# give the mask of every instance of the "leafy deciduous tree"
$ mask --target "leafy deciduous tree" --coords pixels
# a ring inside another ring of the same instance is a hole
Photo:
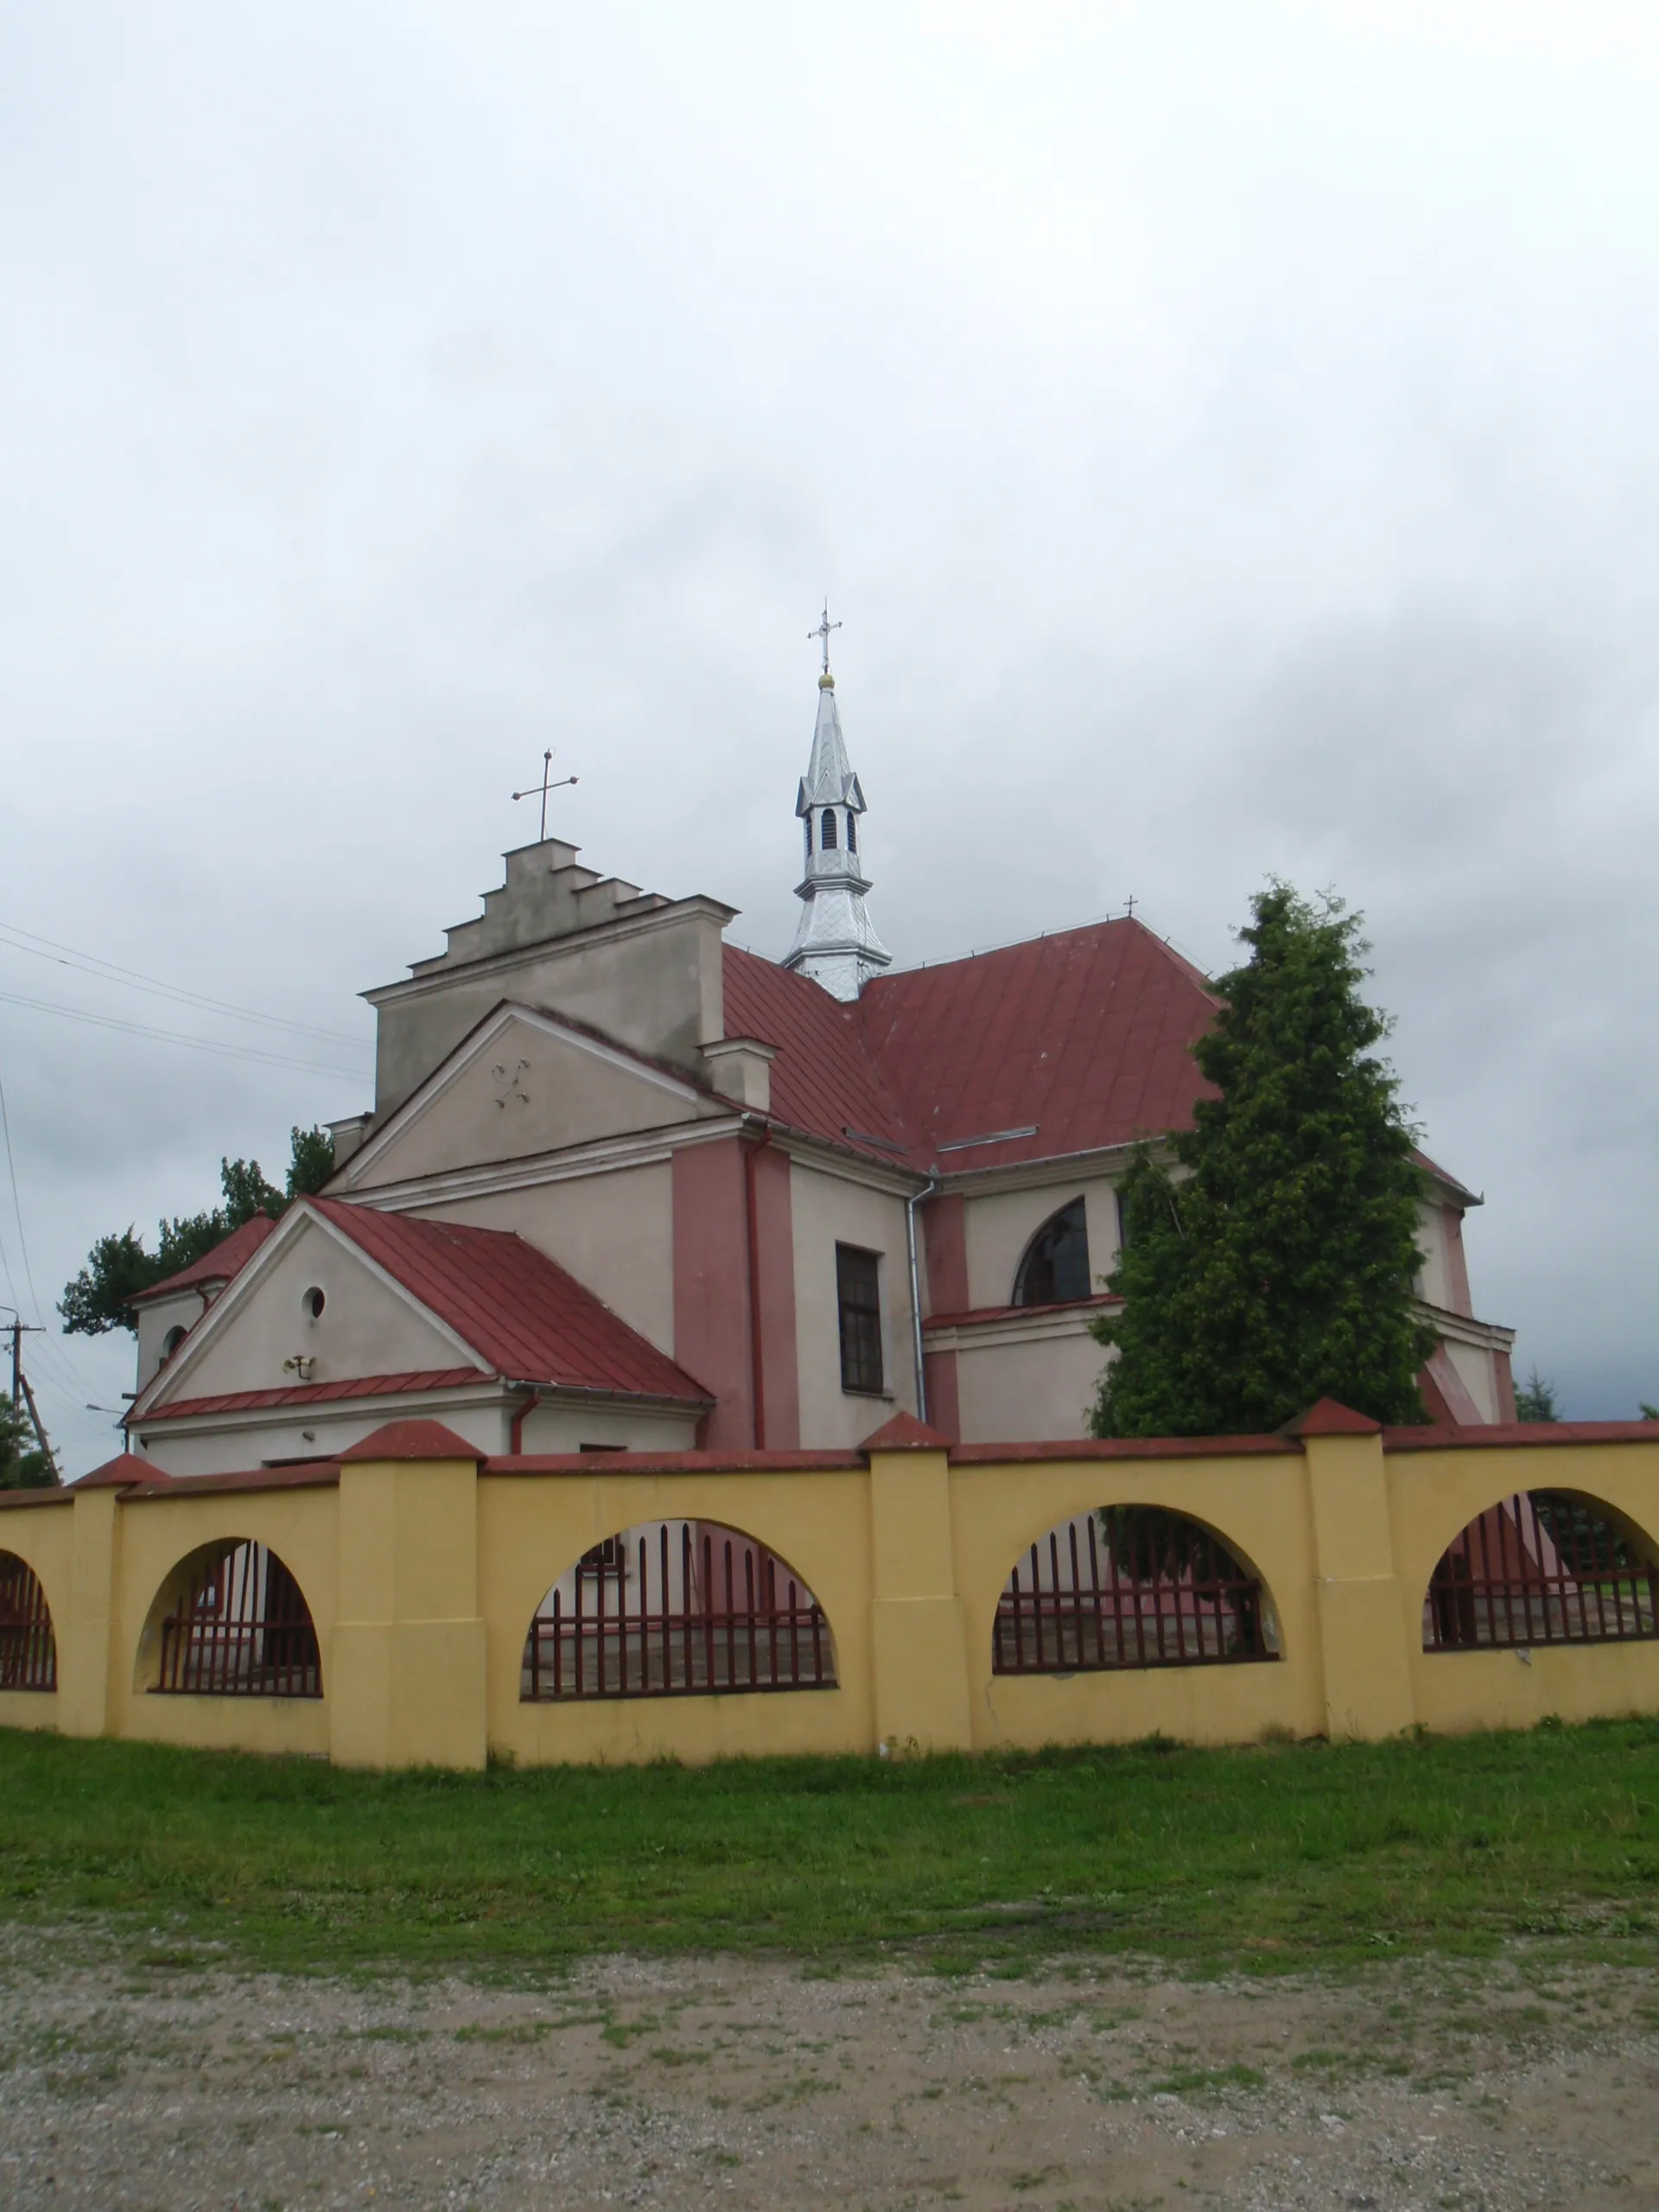
[[[229,1234],[260,1211],[277,1219],[296,1198],[320,1190],[334,1171],[332,1140],[325,1128],[291,1130],[291,1156],[283,1191],[269,1183],[257,1160],[220,1160],[221,1205],[212,1211],[161,1221],[156,1250],[151,1252],[134,1228],[99,1238],[77,1276],[66,1287],[59,1308],[67,1333],[101,1334],[118,1326],[137,1332],[130,1300],[137,1293],[194,1263]]]
[[[52,1464],[35,1440],[32,1427],[17,1411],[9,1396],[0,1393],[0,1490],[54,1486],[57,1479]]]

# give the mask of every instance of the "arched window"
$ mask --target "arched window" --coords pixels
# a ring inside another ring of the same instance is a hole
[[[833,810],[825,808],[822,815],[820,849],[826,851],[836,849],[838,842],[836,817]]]
[[[682,1520],[623,1531],[582,1556],[546,1593],[531,1624],[522,1661],[521,1701],[635,1698],[834,1688],[836,1685],[835,1649],[829,1624],[814,1597],[781,1560],[752,1538],[718,1524]]]
[[[1033,1236],[1019,1265],[1012,1302],[1016,1306],[1046,1306],[1084,1300],[1091,1293],[1085,1202],[1080,1195],[1049,1218]]]
[[[847,817],[847,848],[850,852],[856,853],[857,849],[856,816],[849,808]]]
[[[805,859],[810,863],[813,850],[812,829],[811,817],[809,813],[804,819]]]
[[[32,1569],[17,1555],[0,1550],[0,1690],[54,1692],[57,1688],[54,1635],[49,1611],[41,1585]]]
[[[999,1602],[994,1634],[993,1671],[998,1674],[1045,1674],[1274,1660],[1279,1656],[1276,1630],[1261,1580],[1211,1531],[1172,1511],[1150,1506],[1116,1505],[1062,1522],[1031,1548],[1027,1559],[1012,1571]]]
[[[1528,1647],[1536,1643],[1650,1640],[1659,1637],[1659,1566],[1646,1539],[1593,1500],[1569,1493],[1536,1491],[1504,1498],[1467,1525],[1442,1554],[1430,1579],[1422,1615],[1425,1651]]]
[[[260,1542],[232,1541],[213,1546],[183,1561],[162,1592],[158,1674],[149,1686],[156,1693],[317,1698],[322,1694],[318,1638],[299,1583],[278,1556]]]
[[[175,1325],[166,1332],[162,1347],[162,1357],[163,1361],[169,1360],[184,1340],[188,1332],[184,1325]]]

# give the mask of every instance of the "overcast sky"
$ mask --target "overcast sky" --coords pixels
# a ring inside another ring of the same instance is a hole
[[[1659,321],[1659,39],[1651,7],[844,6],[290,5],[279,10],[0,0],[0,922],[203,995],[336,1033],[264,1029],[0,947],[0,1053],[21,1216],[0,1184],[1,1294],[44,1319],[97,1234],[211,1203],[222,1152],[283,1165],[288,1129],[367,1104],[370,1020],[354,995],[441,947],[534,823],[508,797],[557,747],[556,825],[605,873],[741,906],[734,937],[776,956],[791,933],[799,842],[791,807],[817,704],[809,628],[830,594],[844,728],[866,791],[873,917],[901,964],[1080,923],[1124,902],[1212,970],[1266,876],[1336,887],[1365,912],[1397,1067],[1435,1155],[1487,1198],[1467,1230],[1476,1301],[1582,1416],[1625,1416],[1658,1391],[1655,1026]],[[72,1470],[105,1457],[132,1351],[123,1336],[29,1341],[45,1412]],[[22,997],[319,1065],[272,1066],[68,1020]]]

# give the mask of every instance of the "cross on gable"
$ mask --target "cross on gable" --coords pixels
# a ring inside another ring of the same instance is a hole
[[[550,766],[554,753],[550,748],[544,751],[543,775],[540,785],[512,793],[514,802],[528,798],[539,795],[541,804],[538,842],[546,842],[546,811],[548,795],[551,790],[577,784],[579,779],[575,775],[558,779],[550,779]]]

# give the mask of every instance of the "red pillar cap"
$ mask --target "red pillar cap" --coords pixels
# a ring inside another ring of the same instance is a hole
[[[1281,1433],[1287,1436],[1300,1438],[1349,1434],[1381,1434],[1382,1424],[1326,1395],[1297,1419],[1287,1424]]]
[[[467,1460],[475,1465],[487,1456],[442,1423],[429,1419],[410,1419],[385,1424],[340,1455],[341,1463],[406,1460]]]
[[[864,1453],[894,1452],[903,1450],[948,1450],[950,1440],[903,1410],[864,1440],[858,1449]]]

